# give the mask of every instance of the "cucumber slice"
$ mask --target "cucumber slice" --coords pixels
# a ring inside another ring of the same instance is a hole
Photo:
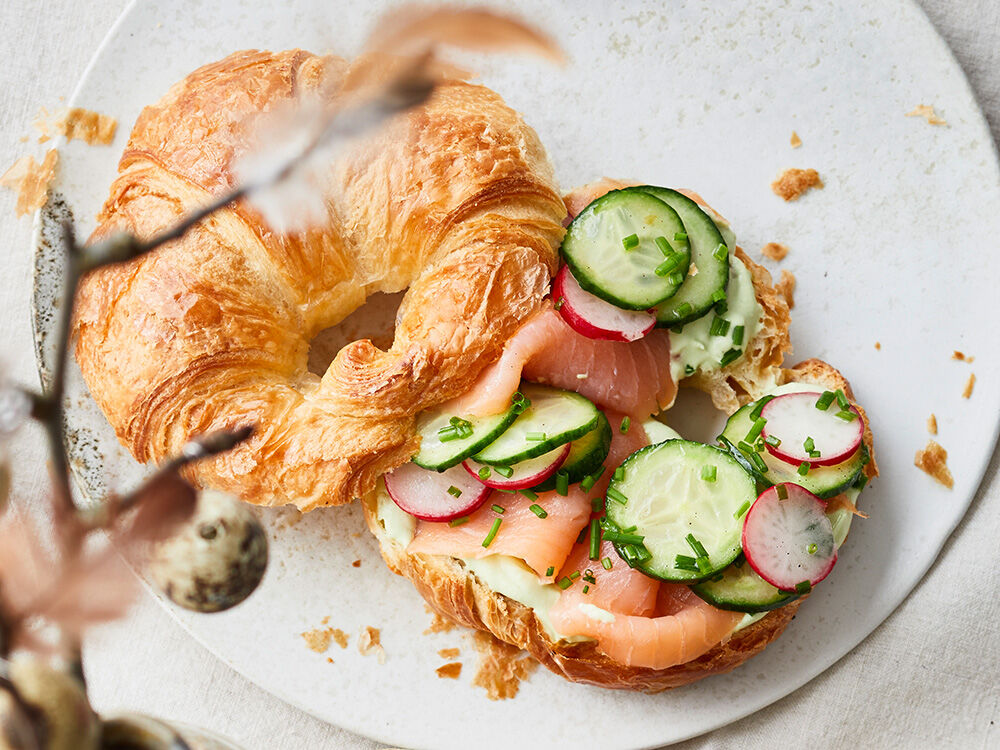
[[[742,512],[756,500],[755,480],[732,456],[717,447],[676,439],[643,448],[631,455],[622,465],[624,478],[612,480],[608,493],[605,538],[613,542],[619,554],[631,566],[661,580],[686,582],[707,578],[731,564],[741,551]]]
[[[710,604],[720,609],[743,612],[752,614],[776,609],[798,598],[798,594],[781,591],[760,577],[743,558],[739,557],[735,562],[728,567],[719,575],[691,586],[693,592]]]
[[[609,192],[588,205],[569,225],[560,250],[578,283],[587,291],[623,309],[648,310],[676,293],[686,277],[690,259],[688,243],[675,241],[675,235],[685,233],[683,222],[669,205],[643,190],[628,188]],[[625,249],[630,237],[635,245]]]
[[[451,437],[457,432],[448,429],[454,426],[451,421],[457,415],[437,409],[424,411],[417,417],[417,431],[421,438],[420,450],[411,460],[423,468],[432,470],[443,471],[462,462],[494,441],[512,424],[518,415],[518,410],[513,405],[505,412],[498,415],[479,418],[473,417],[459,417],[468,423],[464,437]]]
[[[640,189],[668,204],[679,216],[684,225],[690,247],[691,265],[697,268],[697,274],[686,278],[676,294],[655,308],[658,323],[663,326],[680,325],[703,316],[717,303],[719,294],[725,292],[728,285],[729,273],[728,255],[730,251],[722,234],[713,220],[695,201],[672,189],[653,186],[642,186]],[[726,247],[725,253],[715,254],[720,245]]]
[[[601,414],[594,404],[581,395],[565,390],[534,384],[522,384],[520,391],[531,403],[498,438],[474,455],[475,461],[491,465],[506,466],[547,453],[557,447],[584,435],[597,427]]]
[[[612,432],[610,424],[604,414],[599,412],[599,419],[597,427],[571,443],[570,453],[560,468],[559,472],[565,472],[568,476],[568,483],[575,483],[598,470],[609,454],[612,437]],[[554,490],[556,486],[556,480],[554,476],[532,488],[538,492]]]
[[[799,485],[822,499],[829,499],[848,489],[858,478],[869,458],[866,446],[862,443],[857,452],[844,462],[835,465],[811,467],[806,475],[799,475],[797,466],[782,461],[766,450],[756,451],[756,455],[762,465],[748,453],[739,449],[740,442],[745,442],[755,420],[751,413],[761,403],[759,401],[744,406],[730,417],[719,439],[720,444],[766,487],[787,482]],[[817,397],[822,393],[817,389]]]

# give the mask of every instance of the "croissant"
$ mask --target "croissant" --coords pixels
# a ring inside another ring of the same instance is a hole
[[[74,303],[75,354],[92,393],[122,442],[139,461],[157,461],[175,452],[193,435],[253,423],[255,436],[231,452],[196,466],[194,479],[260,504],[294,503],[301,509],[346,503],[371,491],[378,476],[407,461],[418,447],[413,415],[465,391],[547,293],[566,214],[542,145],[533,130],[491,90],[456,80],[445,80],[426,103],[350,149],[332,168],[331,189],[323,197],[328,221],[308,231],[284,235],[272,230],[255,208],[240,201],[202,221],[180,239],[132,262],[96,270],[85,279]],[[352,70],[346,61],[293,50],[279,53],[242,51],[195,71],[138,116],[92,240],[124,229],[146,239],[234,185],[233,163],[250,147],[254,118],[298,95],[335,88]],[[338,323],[374,293],[404,291],[393,342],[387,352],[362,339],[343,348],[321,378],[307,371],[308,343],[319,331]]]

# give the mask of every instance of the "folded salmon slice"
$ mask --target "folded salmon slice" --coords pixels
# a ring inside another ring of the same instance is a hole
[[[542,309],[527,321],[506,344],[500,359],[486,369],[469,392],[451,402],[448,408],[456,414],[486,415],[499,413],[507,407],[522,378],[578,392],[603,408],[616,410],[641,419],[658,412],[671,403],[676,393],[676,385],[670,375],[669,334],[662,330],[655,330],[642,339],[630,343],[589,339],[571,328],[549,302]]]
[[[553,577],[545,575],[549,568],[559,571],[580,532],[588,524],[591,508],[589,495],[574,484],[566,497],[554,492],[539,493],[537,501],[519,494],[494,493],[481,508],[471,515],[466,523],[453,527],[448,523],[419,521],[415,536],[406,549],[411,553],[439,554],[454,557],[477,559],[492,555],[506,555],[521,559],[545,581],[551,581]],[[496,517],[502,519],[498,533],[487,548],[482,545]],[[541,519],[529,507],[537,503],[548,515]],[[498,514],[490,508],[494,504],[504,508],[504,514]]]

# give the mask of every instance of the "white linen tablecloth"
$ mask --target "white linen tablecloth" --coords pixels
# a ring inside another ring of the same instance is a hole
[[[876,748],[1000,748],[1000,561],[996,552],[1000,535],[1000,483],[996,453],[971,508],[935,565],[910,598],[862,644],[832,668],[790,696],[739,722],[676,747],[685,748],[853,747]],[[204,727],[228,737],[249,750],[321,748],[377,748],[381,745],[327,725],[277,700],[230,669],[190,638],[147,594],[126,619],[92,633],[85,644],[85,663],[93,701],[98,711],[134,710]],[[0,17],[0,172],[34,145],[23,141],[39,106],[56,107],[68,97],[94,51],[124,6],[123,0],[1,0]],[[989,119],[995,139],[1000,139],[1000,0],[921,0],[921,5],[953,49]],[[5,375],[20,383],[36,383],[29,313],[31,254],[29,219],[15,219],[13,194],[0,194],[0,367]],[[39,429],[28,429],[13,447],[16,496],[31,499],[46,491],[44,443]],[[983,323],[995,331],[992,318]]]

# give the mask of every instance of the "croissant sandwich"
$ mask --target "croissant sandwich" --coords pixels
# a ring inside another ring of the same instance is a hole
[[[814,359],[787,369],[789,306],[767,272],[738,248],[728,223],[693,192],[603,179],[562,197],[536,132],[492,90],[446,78],[425,103],[355,143],[331,164],[321,223],[301,232],[279,233],[245,200],[232,204],[150,255],[90,274],[78,292],[74,320],[76,356],[91,392],[124,444],[140,462],[159,462],[197,434],[253,423],[257,432],[234,451],[197,464],[191,479],[262,505],[294,504],[303,510],[360,500],[388,567],[409,579],[438,613],[522,648],[568,680],[656,692],[736,667],[780,634],[804,598],[832,569],[865,481],[876,474],[868,420],[839,371]],[[148,238],[236,184],[235,165],[255,144],[254,122],[262,114],[313,91],[335,98],[354,68],[347,61],[295,51],[237,53],[192,73],[139,115],[93,239],[124,230]],[[392,344],[386,351],[363,339],[344,347],[320,377],[306,368],[310,341],[379,292],[404,291]],[[667,425],[679,384],[704,390],[728,421],[717,441],[685,440]]]

